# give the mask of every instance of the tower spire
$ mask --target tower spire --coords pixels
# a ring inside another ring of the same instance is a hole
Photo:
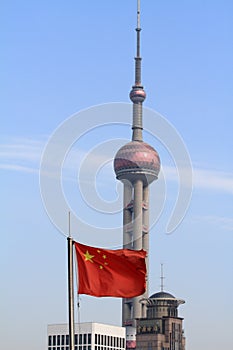
[[[146,97],[146,94],[141,83],[141,61],[142,59],[140,55],[140,34],[141,30],[140,23],[140,0],[137,0],[137,26],[136,30],[137,36],[137,45],[135,61],[135,84],[134,84],[130,93],[130,98],[133,103],[133,121],[132,128],[133,132],[132,139],[134,141],[143,141],[142,132],[143,128],[142,123],[142,104]]]
[[[135,60],[135,84],[136,86],[140,86],[141,84],[141,65],[140,48],[140,30],[141,32],[140,23],[140,0],[137,0],[137,26],[136,30],[137,36],[137,48]]]

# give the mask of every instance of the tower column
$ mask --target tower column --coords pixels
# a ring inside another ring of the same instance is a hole
[[[143,225],[142,218],[142,211],[143,191],[143,183],[141,179],[139,179],[134,182],[134,193],[133,214],[133,249],[138,250],[142,249],[142,223]]]
[[[142,228],[143,220],[142,212],[143,190],[143,184],[142,180],[139,179],[135,181],[134,186],[134,194],[133,213],[134,217],[133,218],[133,249],[138,250],[142,249]],[[133,298],[133,326],[136,326],[136,323],[135,318],[137,318],[141,317],[141,312],[142,306],[139,301],[141,297],[137,297]]]
[[[143,200],[144,204],[143,215],[143,225],[145,228],[143,235],[143,237],[142,248],[147,252],[146,261],[147,272],[146,281],[146,290],[143,296],[144,298],[148,298],[149,282],[149,209],[149,187],[147,184],[143,189]],[[142,303],[142,317],[146,317],[146,305]]]
[[[143,131],[142,124],[142,103],[140,102],[136,103],[133,103],[133,125],[132,127],[133,131],[132,140],[137,141],[142,141],[142,129]]]
[[[132,199],[132,185],[128,180],[124,180],[124,198],[123,221],[123,248],[126,249],[132,249],[132,232],[130,231],[130,227],[129,227],[132,222],[132,212],[130,208],[128,208],[128,206],[130,203]]]
[[[127,208],[130,203],[132,199],[132,195],[133,189],[132,184],[127,180],[123,180],[124,186],[124,194],[123,203],[124,207],[123,212],[123,248],[126,249],[132,249],[132,227],[130,230],[130,225],[132,225],[132,212],[131,208]],[[131,312],[132,306],[132,302],[128,302],[130,301],[126,299],[123,299],[122,304],[122,324],[125,325],[127,320],[130,320],[132,317]]]

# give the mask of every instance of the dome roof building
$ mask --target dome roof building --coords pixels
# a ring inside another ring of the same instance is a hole
[[[183,318],[178,316],[178,306],[186,302],[183,299],[178,299],[171,294],[162,290],[159,292],[155,293],[148,298],[142,298],[140,302],[147,306],[147,314],[145,318],[137,319],[137,328],[136,339],[137,347],[143,350],[147,350],[150,346],[152,349],[165,350],[175,349],[180,350],[185,350],[185,339],[183,331]]]

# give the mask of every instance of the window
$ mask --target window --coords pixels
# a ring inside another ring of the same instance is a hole
[[[76,333],[74,336],[74,341],[75,345],[78,345],[78,335]]]
[[[57,335],[57,345],[61,346],[60,345],[60,335]]]
[[[52,337],[50,335],[48,338],[48,345],[51,346],[52,344]]]
[[[89,332],[88,337],[88,344],[91,344],[91,334]]]
[[[99,343],[98,342],[97,334],[95,334],[95,344]],[[96,350],[96,349],[95,348],[95,350]]]
[[[82,344],[82,334],[79,334],[79,344]]]
[[[83,334],[83,344],[86,344],[87,342],[87,335],[85,334]]]
[[[69,335],[66,335],[66,345],[69,345]],[[69,348],[68,347],[68,349],[69,349]]]
[[[53,335],[53,345],[56,345],[56,337],[57,336]]]
[[[62,335],[61,340],[61,344],[64,345],[65,343],[65,337],[66,336]],[[63,348],[63,350],[64,350],[64,349]]]

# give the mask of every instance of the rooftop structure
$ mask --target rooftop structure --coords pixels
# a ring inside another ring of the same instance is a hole
[[[75,338],[74,340],[75,350],[125,350],[125,328],[106,324],[96,323],[79,323],[75,325]],[[69,333],[68,324],[54,324],[48,325],[47,332],[47,340],[48,338],[47,349],[50,350],[69,350]]]
[[[136,338],[137,348],[141,350],[146,350],[150,349],[157,350],[185,350],[185,339],[183,331],[183,318],[178,316],[178,307],[185,302],[184,300],[175,298],[172,294],[164,291],[160,291],[152,295],[148,298],[144,298],[140,301],[147,306],[147,317],[137,319],[137,329]]]

